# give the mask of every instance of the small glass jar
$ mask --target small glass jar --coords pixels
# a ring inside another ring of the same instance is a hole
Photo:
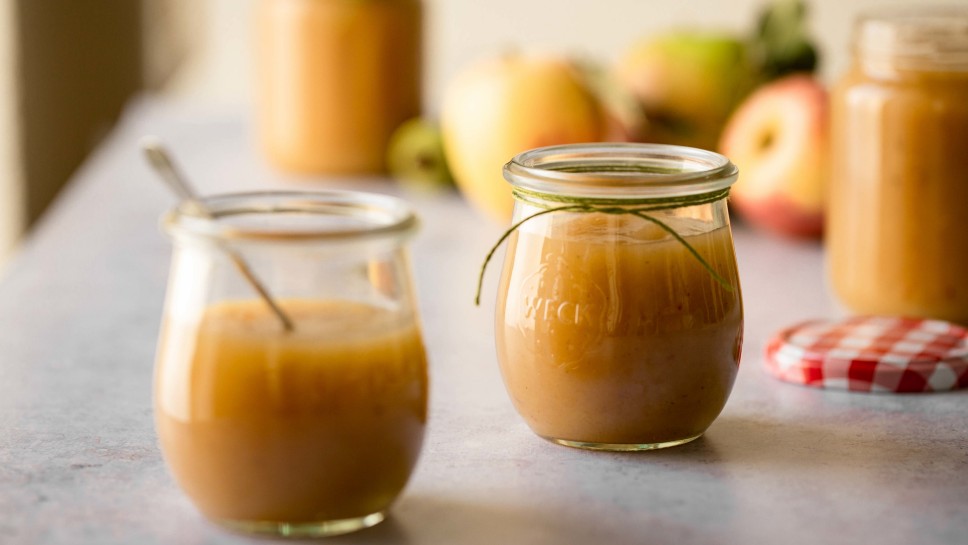
[[[420,0],[261,0],[257,11],[259,86],[257,100],[260,139],[270,161],[278,167],[291,172],[315,174],[377,174],[384,171],[387,144],[392,133],[402,122],[421,112],[422,42],[422,5]]]
[[[220,524],[239,530],[297,536],[336,535],[377,524],[405,485],[420,451],[427,415],[428,376],[405,245],[417,223],[409,207],[395,198],[362,193],[329,191],[317,193],[253,193],[218,196],[204,200],[211,215],[203,214],[189,201],[167,214],[163,222],[175,245],[155,370],[154,398],[156,427],[165,461],[180,486],[204,515]],[[291,328],[273,311],[270,300],[281,309]],[[269,299],[259,298],[254,282],[266,290]]]
[[[854,27],[853,65],[832,92],[832,177],[829,187],[829,210],[826,229],[828,272],[833,290],[842,303],[852,312],[942,319],[968,324],[968,244],[963,221],[968,210],[968,8],[917,8],[862,17]]]
[[[737,374],[743,335],[743,307],[726,203],[727,191],[738,175],[734,164],[714,152],[676,146],[640,144],[579,144],[536,149],[516,156],[503,170],[515,194],[514,230],[509,238],[496,309],[497,350],[504,383],[517,410],[538,435],[562,445],[603,450],[646,450],[683,444],[700,436],[724,408]]]

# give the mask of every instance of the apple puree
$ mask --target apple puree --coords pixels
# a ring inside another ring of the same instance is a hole
[[[964,234],[964,219],[968,211],[968,66],[960,70],[898,70],[887,64],[887,73],[874,75],[860,64],[840,82],[833,94],[833,173],[827,229],[828,266],[832,285],[841,301],[854,312],[869,314],[891,314],[950,320],[968,325],[968,238]]]
[[[710,275],[684,246],[656,226],[638,218],[587,213],[524,226],[510,237],[497,314],[498,352],[502,373],[516,408],[535,432],[543,437],[583,443],[616,444],[658,444],[694,438],[704,432],[723,409],[737,373],[741,348],[743,319],[735,257],[728,225],[704,233],[702,221],[675,217],[667,220],[735,289],[729,292]]]
[[[402,490],[417,459],[426,422],[427,376],[425,353],[417,327],[383,310],[363,304],[337,301],[285,300],[280,302],[296,324],[296,331],[286,334],[261,300],[220,302],[208,308],[198,323],[187,323],[168,315],[164,324],[155,385],[156,423],[165,458],[178,482],[201,511],[211,519],[228,521],[313,522],[364,516],[384,510]]]

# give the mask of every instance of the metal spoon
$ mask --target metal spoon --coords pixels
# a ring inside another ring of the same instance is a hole
[[[157,138],[148,136],[143,138],[140,143],[147,160],[174,193],[187,202],[203,217],[210,218],[214,217],[210,210],[202,203],[195,192],[176,166],[171,156]],[[278,318],[287,332],[294,329],[293,323],[289,317],[271,296],[265,286],[255,275],[245,260],[235,251],[225,248],[226,252],[239,271]]]

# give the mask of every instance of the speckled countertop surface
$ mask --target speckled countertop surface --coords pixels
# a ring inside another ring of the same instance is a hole
[[[683,447],[639,454],[591,453],[552,445],[534,436],[515,413],[503,389],[493,350],[492,304],[471,305],[480,260],[502,229],[481,219],[455,196],[405,195],[419,208],[424,225],[411,250],[432,368],[431,424],[419,466],[387,522],[357,534],[326,540],[331,543],[530,544],[593,543],[718,544],[785,543],[965,544],[968,534],[968,392],[921,395],[871,395],[815,390],[776,382],[762,372],[762,348],[772,331],[802,319],[838,316],[824,284],[821,246],[810,243],[789,243],[735,227],[747,315],[745,354],[734,392],[724,412],[703,438]],[[107,544],[192,543],[264,543],[271,541],[233,534],[205,522],[166,474],[151,423],[151,374],[171,246],[156,225],[172,199],[152,177],[137,151],[137,137],[150,132],[165,138],[203,193],[256,188],[307,187],[306,180],[281,177],[261,162],[244,115],[141,100],[132,105],[122,123],[78,173],[5,272],[0,285],[0,543]],[[315,184],[390,192],[398,189],[378,180],[314,180]],[[498,267],[488,274],[486,300],[493,299]]]

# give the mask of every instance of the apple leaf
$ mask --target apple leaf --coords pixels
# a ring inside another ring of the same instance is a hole
[[[752,41],[752,46],[758,57],[761,77],[766,82],[794,72],[815,72],[819,61],[819,54],[807,28],[807,7],[803,0],[775,0],[760,13]]]

